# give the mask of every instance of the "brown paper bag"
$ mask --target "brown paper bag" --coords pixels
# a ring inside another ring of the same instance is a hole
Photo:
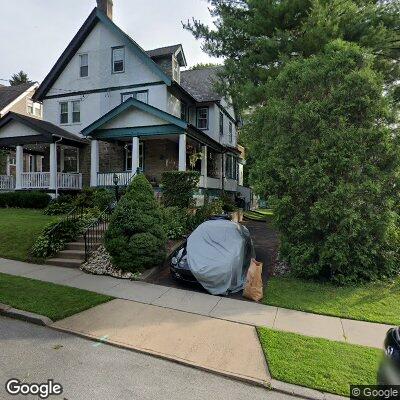
[[[263,263],[259,262],[252,258],[247,274],[246,281],[243,293],[243,297],[247,298],[254,301],[260,301],[263,297],[262,269]]]

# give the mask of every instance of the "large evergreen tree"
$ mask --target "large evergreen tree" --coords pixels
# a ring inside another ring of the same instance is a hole
[[[21,70],[21,71],[17,73],[12,75],[11,79],[9,81],[10,85],[13,86],[21,85],[22,84],[31,82],[29,79],[27,74]]]

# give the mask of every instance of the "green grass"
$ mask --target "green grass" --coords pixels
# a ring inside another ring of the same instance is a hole
[[[381,350],[322,339],[308,337],[292,333],[275,331],[265,328],[258,328],[259,339],[268,363],[269,369],[272,377],[278,380],[311,388],[341,395],[349,396],[349,384],[376,384],[376,374],[379,362],[382,356]]]
[[[46,224],[59,218],[60,217],[44,215],[41,210],[23,209],[0,209],[0,257],[24,261],[29,260],[29,251],[35,240]]]
[[[245,211],[244,214],[245,218],[252,220],[259,221],[265,221],[273,216],[273,211],[270,209],[264,209],[260,208],[254,211]]]
[[[339,287],[327,284],[305,281],[294,278],[273,277],[269,281],[265,291],[265,295],[263,301],[266,304],[304,311],[366,321],[400,325],[400,315],[399,311],[400,297],[400,278],[390,282],[384,283],[377,283],[354,287]]]
[[[99,294],[83,290],[21,277],[13,276],[0,273],[0,303],[4,303],[18,309],[37,313],[46,316],[55,321],[62,319],[95,306],[113,299],[112,297]]]

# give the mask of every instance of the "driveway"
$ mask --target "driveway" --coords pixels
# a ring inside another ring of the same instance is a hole
[[[151,400],[155,399],[176,400],[185,400],[189,399],[208,400],[226,399],[235,400],[283,400],[296,399],[293,397],[228,379],[209,373],[146,355],[97,343],[68,334],[18,321],[0,317],[0,398],[5,400],[22,399],[38,399],[31,396],[10,396],[5,391],[5,382],[11,378],[17,378],[26,382],[45,382],[49,379],[53,379],[64,387],[63,395],[51,399],[82,400],[92,399],[101,400],[117,399],[124,400]]]
[[[253,221],[248,220],[243,222],[243,223],[249,230],[252,237],[256,253],[256,259],[263,262],[263,281],[265,286],[268,279],[268,276],[273,266],[279,242],[277,233],[273,228],[269,221],[265,222]],[[207,292],[199,285],[189,285],[174,281],[172,278],[169,271],[169,263],[165,263],[162,269],[147,281],[151,283],[178,288],[182,288],[189,289],[200,292]],[[229,295],[229,297],[243,300],[247,300],[242,297],[242,292]]]

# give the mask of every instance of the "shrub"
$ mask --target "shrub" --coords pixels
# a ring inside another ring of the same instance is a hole
[[[237,208],[234,202],[231,197],[224,193],[225,194],[221,195],[220,199],[222,202],[222,210],[226,212],[232,212],[236,210]]]
[[[104,188],[84,188],[80,194],[76,198],[74,202],[74,206],[85,208],[100,208],[98,209],[103,210],[115,201],[114,192],[108,189]]]
[[[33,257],[43,259],[53,256],[59,251],[64,249],[66,244],[74,240],[85,231],[88,226],[98,217],[100,213],[98,209],[94,208],[94,209],[87,210],[81,215],[79,219],[73,220],[68,220],[54,221],[46,225],[42,232],[38,237],[32,247],[30,252]]]
[[[180,239],[186,234],[187,230],[187,220],[188,218],[187,211],[178,207],[162,207],[163,228],[166,234],[168,239]]]
[[[219,215],[223,213],[222,204],[222,200],[218,199],[207,203],[200,207],[196,209],[196,212],[188,217],[187,226],[189,230],[193,230],[199,225],[207,220],[214,215]]]
[[[105,235],[105,246],[111,257],[113,265],[125,271],[136,272],[140,272],[148,268],[159,264],[165,259],[166,235],[163,228],[163,221],[161,209],[154,196],[152,187],[143,174],[139,174],[134,177],[127,189],[126,193],[119,202],[111,218],[109,227]]]
[[[274,221],[280,232],[281,254],[295,275],[311,279],[327,279],[339,284],[347,284],[384,278],[398,274],[400,264],[398,238],[399,223],[395,202],[400,196],[398,183],[400,151],[396,131],[391,124],[390,97],[384,94],[384,85],[380,76],[373,71],[372,56],[356,46],[342,41],[335,41],[326,47],[322,54],[288,63],[264,91],[268,102],[253,113],[245,128],[245,139],[254,160],[251,177],[258,193],[269,194],[274,211]]]
[[[49,195],[43,192],[33,191],[26,192],[22,191],[16,191],[12,192],[0,193],[0,208],[27,208],[42,209],[46,207],[49,203],[51,199]]]
[[[196,171],[167,171],[162,174],[162,182],[163,199],[164,205],[168,207],[170,206],[174,207],[187,208],[192,204],[193,196],[199,182],[200,174]]]
[[[44,214],[49,215],[58,215],[65,214],[71,211],[74,207],[73,197],[70,195],[62,195],[57,198],[58,199],[53,199],[44,211]]]

